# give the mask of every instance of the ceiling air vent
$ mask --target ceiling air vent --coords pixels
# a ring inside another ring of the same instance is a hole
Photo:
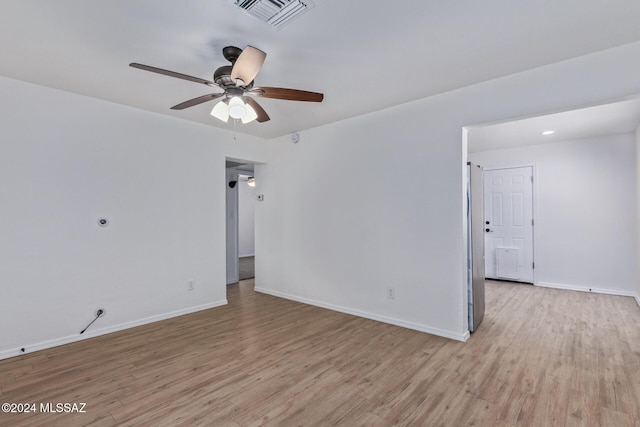
[[[310,8],[308,5],[298,0],[235,0],[235,4],[247,12],[254,17],[278,29],[280,29]]]

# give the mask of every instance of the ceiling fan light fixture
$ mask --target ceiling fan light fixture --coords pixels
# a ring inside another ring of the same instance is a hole
[[[255,110],[248,104],[246,104],[245,107],[246,111],[245,115],[241,118],[243,124],[245,124],[253,121],[258,118],[258,116]]]
[[[228,108],[229,116],[235,119],[242,119],[245,115],[247,110],[244,102],[239,96],[234,96],[229,100]]]
[[[224,122],[228,122],[229,116],[230,116],[229,111],[229,107],[225,101],[227,100],[223,100],[221,101],[215,105],[210,114],[216,118]]]

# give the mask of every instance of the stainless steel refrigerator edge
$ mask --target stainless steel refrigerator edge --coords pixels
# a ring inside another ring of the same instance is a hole
[[[483,171],[481,167],[468,162],[467,167],[467,250],[468,270],[467,274],[468,292],[468,319],[470,332],[475,332],[483,319],[485,306],[485,289],[484,285],[485,275],[484,233],[483,180]]]

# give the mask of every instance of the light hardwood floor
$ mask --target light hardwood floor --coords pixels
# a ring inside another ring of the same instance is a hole
[[[87,402],[84,414],[0,414],[0,426],[96,425],[189,426],[251,426],[258,425],[289,426],[335,425],[348,426],[512,426],[640,426],[640,310],[632,298],[583,293],[487,281],[487,310],[483,324],[466,344],[253,292],[253,280],[228,287],[229,305],[7,360],[0,361],[0,402],[32,403]]]

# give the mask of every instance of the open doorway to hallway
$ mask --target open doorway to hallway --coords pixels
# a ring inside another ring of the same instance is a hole
[[[227,260],[227,285],[243,280],[254,278],[255,274],[255,197],[255,181],[253,164],[227,160],[226,165],[226,221],[227,225],[226,236]]]
[[[254,278],[255,274],[255,191],[255,179],[252,171],[244,170],[240,172],[238,179],[238,238],[239,276],[239,280],[245,280]]]

